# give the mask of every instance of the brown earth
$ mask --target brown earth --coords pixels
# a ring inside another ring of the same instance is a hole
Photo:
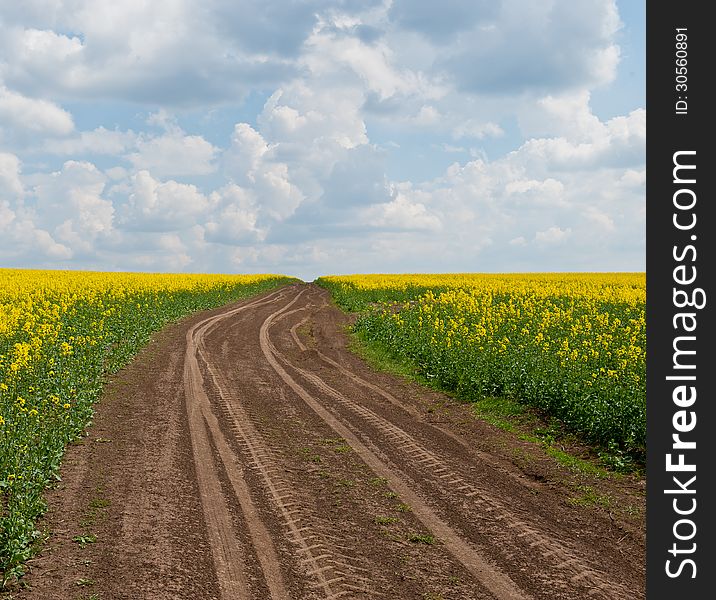
[[[344,326],[349,318],[331,305],[327,292],[311,284],[295,285],[217,310],[196,315],[161,331],[130,365],[111,379],[86,438],[68,449],[59,486],[49,494],[49,510],[43,524],[52,533],[42,553],[30,562],[23,588],[11,593],[16,599],[321,599],[344,598],[438,599],[636,599],[644,597],[644,484],[633,477],[592,477],[568,469],[546,456],[543,449],[476,419],[468,406],[411,382],[373,370],[346,349]]]

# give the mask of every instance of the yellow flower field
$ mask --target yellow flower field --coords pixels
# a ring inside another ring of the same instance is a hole
[[[291,280],[280,275],[191,275],[10,270],[0,269],[0,572],[3,582],[19,574],[38,535],[33,522],[44,509],[43,491],[56,475],[65,444],[80,434],[91,418],[93,404],[100,392],[104,375],[119,368],[164,324],[197,310],[214,307],[239,298],[256,294]]]
[[[425,376],[466,398],[506,396],[539,408],[558,418],[589,440],[628,451],[642,452],[646,442],[645,354],[646,344],[645,317],[646,282],[644,273],[529,274],[365,275],[323,277],[318,282],[331,290],[338,303],[349,309],[363,312],[355,328],[390,349],[395,355],[412,360]]]

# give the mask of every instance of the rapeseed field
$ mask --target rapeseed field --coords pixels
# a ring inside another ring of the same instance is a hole
[[[370,340],[377,341],[397,356],[411,361],[425,377],[469,400],[501,395],[544,410],[590,441],[625,452],[642,454],[646,444],[646,338],[645,315],[646,282],[644,273],[533,273],[529,274],[363,275],[321,277],[319,283],[330,290],[339,304],[361,314],[355,328]]]
[[[118,370],[162,325],[197,310],[210,308],[281,285],[291,279],[277,275],[195,275],[38,271],[0,269],[0,585],[21,574],[23,567],[41,533],[35,529],[35,521],[44,509],[43,491],[57,476],[60,461],[67,443],[80,435],[92,417],[92,407],[101,390],[105,374]]]

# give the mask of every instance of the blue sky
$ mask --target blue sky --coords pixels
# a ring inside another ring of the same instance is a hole
[[[603,0],[449,0],[439,3],[416,0],[359,1],[191,0],[30,0],[20,3],[0,1],[0,267],[203,272],[283,272],[309,280],[321,274],[367,272],[644,270],[645,260],[645,2]]]

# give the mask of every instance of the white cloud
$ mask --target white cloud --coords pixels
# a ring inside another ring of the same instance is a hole
[[[646,179],[646,170],[640,170],[628,169],[623,174],[620,181],[625,185],[631,187],[641,187],[645,185]]]
[[[601,230],[610,233],[616,230],[614,219],[608,214],[594,206],[589,206],[585,212],[585,217]]]
[[[420,266],[425,269],[491,270],[583,268],[638,268],[643,263],[645,110],[637,109],[610,119],[599,118],[590,104],[594,90],[613,79],[620,57],[617,33],[621,25],[614,0],[555,0],[551,2],[452,0],[436,5],[415,0],[286,3],[280,0],[227,1],[145,0],[29,0],[2,7],[0,44],[0,256],[37,263],[160,269],[243,269],[364,270]],[[38,260],[30,259],[30,241],[38,247]]]
[[[175,176],[205,175],[215,172],[217,168],[214,162],[219,150],[202,137],[195,135],[186,135],[180,131],[172,131],[164,135],[157,137],[142,137],[136,142],[137,152],[129,154],[128,158],[137,170],[147,170],[160,177]]]
[[[572,138],[570,133],[560,137],[530,139],[519,149],[518,154],[528,161],[551,162],[554,167],[562,169],[577,169],[594,168],[606,165],[618,165],[630,167],[643,163],[646,138],[646,112],[642,109],[636,109],[626,116],[615,117],[604,123],[597,120],[587,128],[575,127],[577,138]]]
[[[137,142],[137,135],[131,131],[109,130],[101,126],[91,131],[83,131],[72,137],[61,139],[48,139],[45,143],[43,148],[47,153],[62,155],[103,155],[116,156],[121,155],[134,146]]]
[[[142,170],[131,177],[131,190],[127,203],[120,209],[120,223],[123,228],[136,231],[153,232],[162,232],[185,229],[195,224],[206,211],[209,205],[207,198],[193,185],[179,183],[172,180],[164,182],[158,181],[147,170]]]
[[[15,215],[14,211],[10,207],[9,202],[5,200],[0,200],[0,231],[4,231],[8,229],[9,225],[15,220]]]
[[[306,52],[302,60],[313,75],[325,79],[337,79],[346,83],[360,83],[362,88],[377,95],[382,100],[397,95],[405,95],[416,94],[432,98],[439,97],[442,93],[441,89],[421,72],[400,65],[392,47],[383,38],[366,43],[360,36],[352,35],[356,23],[349,21],[342,24],[335,16],[320,19],[318,25],[305,43]]]
[[[118,3],[111,0],[73,0],[45,8],[54,9],[52,16],[43,14],[41,9],[12,9],[0,41],[0,77],[8,85],[29,95],[54,94],[69,98],[114,98],[173,106],[198,105],[205,101],[222,101],[242,96],[256,84],[277,83],[280,77],[295,71],[294,61],[287,56],[276,56],[273,50],[282,46],[283,40],[297,34],[299,45],[311,31],[315,19],[313,7],[309,5],[283,9],[277,4],[270,19],[264,18],[270,3],[247,10],[224,1],[213,2],[210,9],[185,0],[128,0]],[[269,31],[283,23],[293,25],[292,35]],[[256,43],[244,44],[249,36]],[[236,35],[239,28],[245,34]]]
[[[440,231],[441,227],[440,219],[435,215],[430,213],[424,204],[417,202],[412,202],[404,195],[399,193],[393,201],[369,207],[363,213],[363,217],[368,225],[373,227],[404,230]]]
[[[61,169],[44,178],[33,190],[36,211],[33,217],[33,222],[53,234],[53,238],[74,252],[91,255],[99,238],[112,234],[115,209],[111,201],[102,197],[107,177],[90,162],[67,161]]]
[[[270,218],[281,220],[291,215],[304,199],[301,189],[292,182],[287,165],[283,162],[276,160],[273,155],[273,147],[268,145],[261,134],[244,122],[235,125],[230,147],[224,154],[225,171],[233,181],[252,190],[260,202],[260,207]]]
[[[12,91],[0,85],[0,141],[2,141],[2,133],[26,136],[32,134],[59,136],[66,135],[72,132],[74,128],[73,118],[70,114],[53,103],[42,99],[33,99]]]
[[[441,118],[439,111],[430,105],[423,105],[417,115],[411,120],[414,124],[423,126],[436,124],[440,122]]]
[[[472,119],[468,119],[454,126],[452,131],[452,135],[454,139],[471,138],[480,140],[489,137],[500,137],[504,135],[504,131],[498,124],[491,122],[482,122]]]
[[[212,194],[210,200],[213,206],[213,213],[205,224],[205,239],[210,242],[222,243],[229,245],[260,241],[265,237],[265,231],[258,227],[258,209],[252,193],[234,184],[230,184]]]
[[[505,189],[506,194],[516,200],[516,205],[521,206],[528,205],[532,206],[551,207],[569,206],[564,197],[565,190],[562,182],[552,178],[548,178],[542,181],[533,180],[517,179],[507,182]]]
[[[27,267],[29,266],[56,265],[73,258],[73,253],[70,248],[56,241],[46,230],[39,228],[28,218],[15,214],[8,206],[8,202],[0,201],[0,252],[0,256],[6,264],[16,264]]]
[[[237,123],[234,127],[230,148],[225,152],[223,157],[226,167],[235,178],[251,182],[255,181],[256,173],[259,169],[263,158],[271,149],[260,133],[246,123]]]
[[[542,231],[535,232],[535,238],[536,242],[544,244],[557,244],[563,242],[571,235],[572,231],[570,228],[562,229],[556,226],[554,226]]]
[[[20,160],[13,154],[0,152],[0,199],[18,198],[22,196],[24,192],[24,188],[20,178]]]
[[[365,123],[360,110],[364,97],[360,90],[348,87],[339,87],[335,89],[312,89],[304,83],[297,81],[281,88],[268,99],[258,120],[261,132],[272,142],[299,143],[305,146],[337,146],[343,148],[351,148],[368,142]]]
[[[580,88],[607,83],[614,78],[619,54],[614,38],[621,25],[614,0],[555,0],[551,2],[526,2],[522,0],[505,0],[497,5],[479,5],[482,10],[481,18],[469,21],[472,27],[459,26],[470,31],[455,37],[452,50],[439,62],[462,90],[491,94],[517,94],[525,92],[546,92]]]
[[[46,231],[35,227],[31,221],[21,221],[16,224],[15,230],[12,233],[10,240],[14,242],[12,250],[5,254],[13,257],[22,256],[30,259],[31,264],[37,260],[48,259],[52,261],[61,261],[73,258],[73,253],[71,249],[65,245],[59,243]]]

